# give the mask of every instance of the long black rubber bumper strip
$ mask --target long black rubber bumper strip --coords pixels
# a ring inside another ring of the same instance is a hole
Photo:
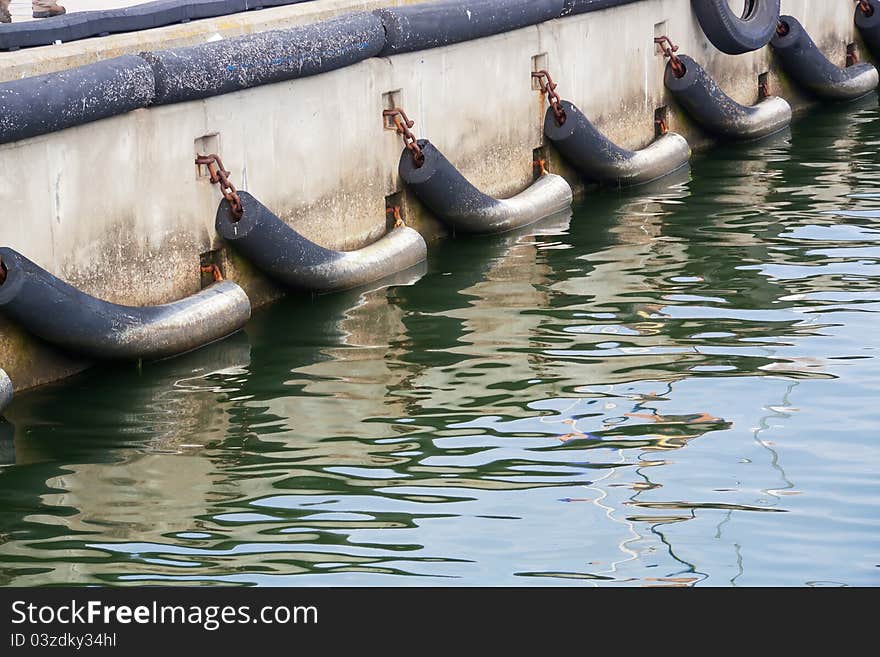
[[[0,83],[0,143],[5,143],[56,131],[145,107],[152,101],[154,94],[154,80],[152,68],[139,56],[125,55],[72,69]]]
[[[442,153],[427,140],[418,140],[425,158],[422,167],[416,167],[408,149],[404,149],[399,162],[399,173],[404,182],[433,213],[456,232],[479,234],[501,233],[533,223],[543,218],[569,209],[573,196],[571,187],[560,175],[544,174],[528,188],[512,198],[500,200],[490,197],[477,189],[448,161]]]
[[[329,72],[377,55],[385,44],[385,34],[380,18],[365,12],[358,12],[318,23],[242,36],[195,46],[140,54],[153,67],[155,82],[154,104],[166,104],[199,99],[257,86]]]
[[[855,23],[866,45],[875,58],[880,60],[880,0],[868,0],[871,13],[867,16],[862,10],[860,5],[856,4],[855,15]]]
[[[0,414],[2,414],[12,401],[13,397],[13,385],[9,376],[4,369],[0,369]]]
[[[792,116],[791,106],[783,99],[778,97],[765,98],[753,106],[744,106],[731,99],[705,70],[691,58],[686,55],[678,55],[686,70],[681,78],[676,77],[671,64],[667,63],[664,79],[665,85],[678,103],[697,124],[707,132],[717,137],[730,140],[752,140],[761,138],[782,130],[790,124]]]
[[[777,33],[771,41],[771,45],[786,73],[801,88],[819,98],[831,100],[850,100],[858,98],[876,89],[880,80],[877,69],[869,63],[861,63],[843,68],[831,63],[820,50],[800,23],[795,18],[786,15],[780,18],[780,22],[787,27],[787,32],[784,36]]]
[[[556,18],[562,15],[565,5],[565,0],[441,0],[443,1],[397,7],[377,9],[373,12],[382,19],[386,34],[386,43],[381,52],[383,56],[422,50],[476,39],[517,29]]]
[[[140,31],[195,20],[223,16],[258,8],[297,4],[310,0],[188,0],[182,3],[178,0],[158,0],[129,7],[104,10],[73,12],[60,16],[39,21],[15,23],[0,26],[0,50],[9,50],[29,47],[49,45],[59,41],[64,43],[109,34]]]
[[[427,256],[426,243],[418,231],[404,226],[393,229],[379,240],[359,250],[348,252],[330,250],[316,244],[298,233],[247,192],[239,192],[243,210],[241,218],[235,221],[227,200],[222,200],[217,212],[215,226],[218,233],[239,253],[271,278],[289,287],[321,293],[345,290],[368,284],[409,268],[425,260]]]
[[[598,130],[574,104],[563,100],[562,105],[567,118],[564,124],[559,125],[551,108],[547,110],[544,125],[544,133],[566,160],[586,179],[606,185],[619,186],[637,185],[653,181],[675,171],[688,164],[691,153],[689,145],[683,137],[675,133],[667,133],[643,149],[636,151],[627,150],[616,145]]]
[[[573,15],[595,11],[631,4],[642,1],[643,0],[565,0],[565,5],[562,15]]]
[[[123,306],[101,300],[84,293],[54,276],[12,249],[4,247],[0,249],[0,257],[6,269],[6,280],[0,287],[0,311],[32,334],[69,352],[99,359],[159,359],[190,351],[238,331],[250,317],[251,307],[248,297],[238,285],[229,281],[218,282],[186,298],[163,305],[140,307]]]

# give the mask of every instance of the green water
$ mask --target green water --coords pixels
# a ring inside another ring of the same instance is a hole
[[[691,174],[632,192],[592,193],[568,216],[514,235],[444,242],[432,251],[427,267],[389,288],[316,299],[289,299],[257,313],[243,334],[176,360],[134,368],[103,368],[19,397],[0,435],[0,584],[461,585],[880,585],[880,353],[880,111],[876,94],[856,104],[805,115],[786,133],[757,144],[721,149],[695,159]]]

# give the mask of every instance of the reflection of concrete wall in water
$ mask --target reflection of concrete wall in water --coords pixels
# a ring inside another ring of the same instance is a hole
[[[496,239],[509,244],[491,263],[479,281],[458,291],[464,302],[463,307],[443,312],[444,316],[461,320],[463,332],[456,345],[446,351],[468,358],[459,366],[426,368],[415,377],[413,384],[432,391],[430,405],[447,408],[458,408],[463,400],[488,396],[495,393],[486,387],[496,382],[514,382],[543,377],[546,373],[542,359],[535,359],[522,350],[535,348],[540,335],[540,326],[549,320],[539,313],[523,312],[551,305],[549,288],[553,273],[552,267],[541,253],[540,243],[567,230],[572,217],[565,215],[550,218],[536,225]],[[491,408],[482,407],[480,412],[491,412]],[[458,375],[467,369],[467,379]]]
[[[62,537],[78,531],[84,538],[98,530],[103,540],[126,542],[163,542],[163,534],[198,529],[198,517],[210,513],[211,504],[239,495],[236,484],[226,475],[206,444],[225,439],[230,428],[229,399],[235,388],[221,379],[241,376],[250,363],[250,347],[243,335],[175,360],[155,365],[151,375],[129,383],[121,399],[131,411],[125,422],[134,436],[148,436],[140,448],[121,450],[121,460],[65,465],[63,474],[48,479],[39,503],[53,508],[73,510],[71,514],[34,514],[23,517],[22,522],[62,528]],[[52,577],[54,582],[81,581],[85,575],[96,575],[112,569],[105,565],[88,563],[81,559],[107,556],[86,548],[47,550],[45,557],[54,559]],[[0,464],[9,450],[18,465],[53,460],[52,443],[35,444],[27,435],[19,435],[14,443],[0,436]],[[15,540],[0,545],[0,556],[33,556],[31,548]],[[16,414],[27,412],[25,405],[38,402],[24,396]],[[125,572],[134,572],[141,567],[127,564]],[[17,584],[26,585],[28,577],[16,579]],[[63,563],[66,558],[82,563]],[[46,583],[43,574],[39,583]]]
[[[389,298],[389,290],[384,287],[365,291],[354,305],[343,313],[338,321],[339,345],[323,349],[322,354],[327,357],[317,362],[292,370],[291,381],[304,383],[304,392],[293,397],[277,397],[268,402],[270,412],[291,419],[296,434],[304,434],[311,439],[342,436],[356,436],[364,440],[387,437],[387,425],[362,422],[364,418],[375,417],[378,413],[385,417],[403,417],[408,415],[402,399],[389,395],[389,391],[398,389],[410,375],[409,368],[392,366],[400,349],[394,344],[407,343],[406,327],[403,322],[404,311]],[[400,285],[415,282],[422,273],[404,274],[395,279]],[[353,440],[345,449],[359,449]],[[375,448],[363,446],[364,453],[373,452]],[[356,455],[352,462],[362,462],[361,455]],[[333,444],[327,444],[326,449],[333,450]],[[333,454],[338,463],[339,454]]]

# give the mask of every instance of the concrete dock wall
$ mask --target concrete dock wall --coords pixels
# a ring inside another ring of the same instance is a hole
[[[338,71],[197,101],[140,110],[62,131],[0,146],[0,196],[5,212],[0,241],[86,292],[114,302],[135,305],[162,303],[194,293],[201,287],[200,258],[211,250],[227,276],[244,287],[256,307],[283,293],[224,247],[212,227],[220,193],[192,163],[197,152],[218,151],[238,188],[249,191],[308,238],[331,248],[356,249],[386,232],[386,197],[400,193],[406,219],[428,237],[442,234],[442,229],[404,189],[397,174],[401,137],[384,127],[381,113],[391,102],[403,106],[416,122],[415,134],[431,139],[466,176],[487,193],[502,196],[518,192],[532,180],[534,151],[545,147],[541,131],[546,104],[529,77],[535,67],[550,69],[562,97],[577,104],[610,138],[629,148],[642,147],[653,139],[655,110],[668,105],[671,129],[682,133],[697,148],[711,144],[671,103],[663,86],[664,60],[652,42],[655,35],[666,34],[699,62],[735,100],[750,104],[758,98],[758,76],[768,72],[771,90],[800,108],[808,102],[779,76],[770,49],[733,57],[717,52],[704,36],[687,0],[644,0],[633,4],[564,18],[475,41],[385,58],[372,58]],[[326,0],[250,14],[1,55],[5,79],[42,73],[124,53],[190,44],[229,35],[310,22],[343,12],[404,3]],[[19,390],[58,378],[86,366],[29,337],[6,320],[0,318],[0,361]],[[783,11],[798,18],[833,62],[843,64],[847,44],[856,41],[852,2],[845,0],[783,0]],[[547,146],[552,169],[578,182]]]

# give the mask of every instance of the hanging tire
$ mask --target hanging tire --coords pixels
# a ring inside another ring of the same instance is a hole
[[[725,53],[735,55],[757,50],[765,46],[773,36],[780,13],[780,0],[733,0],[743,3],[743,10],[740,14],[732,8],[729,0],[692,0],[691,4],[703,31],[716,48]]]

